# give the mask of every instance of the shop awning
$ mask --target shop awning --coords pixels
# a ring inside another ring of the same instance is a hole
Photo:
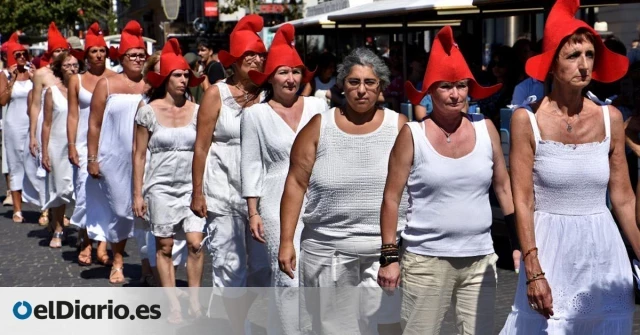
[[[479,11],[473,4],[473,0],[386,0],[384,1],[376,1],[370,4],[358,6],[346,9],[338,13],[333,13],[328,15],[328,19],[339,23],[342,21],[350,21],[379,18],[393,16],[400,16],[410,14],[414,14],[421,11],[454,11],[459,14],[469,14],[478,13]]]

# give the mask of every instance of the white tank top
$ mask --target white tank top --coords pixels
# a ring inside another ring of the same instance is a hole
[[[303,217],[304,229],[303,236],[319,238],[327,237],[336,238],[343,238],[369,236],[380,236],[380,210],[388,169],[388,159],[398,133],[398,113],[388,109],[384,109],[384,119],[380,127],[371,133],[359,135],[345,133],[336,126],[335,119],[335,107],[322,113],[321,129],[315,162],[307,191],[308,200]],[[399,213],[398,233],[404,228],[407,203],[404,197]]]
[[[79,82],[78,103],[79,113],[76,143],[77,146],[86,146],[87,142],[88,126],[92,93],[85,89],[82,85],[82,75],[78,73]]]
[[[440,257],[470,257],[490,254],[494,252],[491,234],[492,212],[488,197],[493,175],[493,154],[492,145],[483,114],[468,114],[475,131],[476,139],[475,146],[469,154],[456,159],[440,155],[427,139],[423,122],[413,122],[408,124],[412,134],[414,145],[414,158],[407,185],[409,193],[410,205],[407,214],[407,224],[402,237],[408,251],[421,255]]]

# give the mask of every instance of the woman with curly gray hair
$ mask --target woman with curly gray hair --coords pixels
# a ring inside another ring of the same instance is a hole
[[[305,192],[307,197],[307,203],[302,219],[304,226],[301,239],[300,287],[376,287],[381,238],[379,220],[379,213],[387,172],[387,164],[390,152],[399,130],[407,121],[406,117],[388,109],[377,106],[377,98],[389,83],[389,70],[380,58],[367,49],[356,49],[338,67],[337,84],[344,89],[346,101],[344,106],[330,109],[313,117],[296,138],[291,151],[290,166],[281,203],[281,236],[279,256],[280,270],[292,277],[297,264],[293,239]],[[358,322],[350,323],[358,318],[350,317],[350,308],[357,304],[361,306],[361,318],[366,327],[377,326],[378,322],[370,322],[374,316],[384,327],[399,321],[399,311],[396,321],[392,314],[400,308],[387,308],[394,303],[383,303],[390,313],[380,310],[382,297],[369,291],[350,289],[337,295],[334,299],[308,299],[305,304],[320,303],[320,306],[313,306],[322,316],[316,321],[327,320],[326,313],[338,315],[340,322],[313,322],[314,330],[323,333],[352,333],[359,330]],[[402,229],[406,214],[401,209],[399,216],[398,234]],[[364,296],[354,297],[352,292],[368,292]],[[356,329],[346,330],[350,325]]]

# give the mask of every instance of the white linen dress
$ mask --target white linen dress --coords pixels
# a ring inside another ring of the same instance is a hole
[[[101,175],[100,179],[88,178],[86,184],[86,225],[89,239],[99,239],[104,237],[108,242],[115,243],[133,237],[132,186],[132,163],[134,120],[138,105],[142,99],[142,94],[117,94],[108,94],[100,136],[98,154],[98,160]]]
[[[36,157],[31,155],[29,147],[29,140],[28,137],[24,144],[23,156],[24,164],[23,192],[22,196],[23,200],[37,206],[41,207],[45,204],[46,172],[41,164],[41,150],[39,150]],[[48,87],[42,89],[43,91],[41,97],[41,105],[36,124],[36,139],[38,148],[41,148],[41,135],[43,120],[44,97]]]
[[[29,91],[33,88],[33,84],[31,80],[26,80],[22,81],[16,81],[12,89],[10,101],[7,106],[6,117],[3,121],[3,134],[6,146],[6,158],[9,170],[10,182],[10,187],[12,191],[18,191],[23,189],[23,181],[25,173],[24,167],[25,151],[25,143],[29,141],[29,123],[27,102]]]
[[[47,173],[44,193],[45,197],[45,202],[43,205],[43,209],[55,208],[73,202],[74,198],[73,177],[73,169],[68,157],[67,121],[68,109],[68,103],[66,98],[57,86],[51,86],[48,90],[52,92],[53,110],[51,129],[49,138],[48,149],[49,159],[51,167],[51,172]]]
[[[610,120],[608,107],[603,105],[603,111],[606,134],[604,141],[581,144],[566,144],[542,139],[534,113],[529,112],[536,144],[533,171],[535,209],[534,214],[534,225],[536,244],[539,249],[538,258],[551,290],[554,315],[548,320],[530,307],[527,296],[526,271],[521,271],[514,304],[501,334],[604,334],[632,334],[634,299],[632,273],[626,250],[619,231],[606,204],[606,193],[610,176],[609,153],[611,142]]]
[[[311,119],[315,115],[327,110],[328,106],[324,100],[313,97],[304,97],[304,105],[302,115],[298,127],[294,130],[266,103],[257,104],[248,108],[243,111],[241,128],[242,132],[242,197],[259,197],[259,205],[258,209],[264,225],[269,261],[273,277],[273,285],[277,287],[298,287],[298,281],[297,270],[294,280],[279,270],[278,257],[280,238],[280,203],[289,168],[291,147],[297,135]],[[300,235],[303,227],[300,217],[294,240],[296,254],[300,255]]]

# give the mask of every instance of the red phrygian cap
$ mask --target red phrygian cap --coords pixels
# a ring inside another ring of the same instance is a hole
[[[220,50],[218,54],[219,60],[225,67],[229,67],[245,53],[249,51],[257,53],[266,53],[266,48],[260,37],[257,33],[262,31],[264,23],[262,17],[256,14],[252,14],[244,17],[237,23],[230,35],[230,49],[228,52],[224,50]]]
[[[170,76],[173,71],[178,70],[190,70],[190,76],[188,86],[193,87],[199,85],[205,78],[204,76],[198,77],[195,75],[182,55],[182,52],[178,40],[174,38],[172,38],[167,41],[162,50],[159,62],[160,66],[160,72],[158,73],[151,71],[147,73],[147,79],[153,87],[160,87],[168,76]]]

